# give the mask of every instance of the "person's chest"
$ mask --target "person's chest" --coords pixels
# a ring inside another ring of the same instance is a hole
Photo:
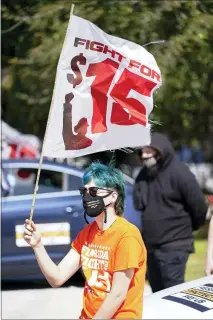
[[[154,204],[156,203],[161,204],[169,202],[177,202],[177,203],[181,202],[181,195],[179,191],[179,189],[177,185],[176,180],[173,175],[169,170],[165,170],[165,171],[159,173],[157,177],[148,183],[148,202],[149,204],[154,202]]]
[[[99,234],[89,238],[84,241],[81,252],[81,262],[83,271],[87,282],[87,286],[93,290],[98,294],[101,292],[109,293],[111,288],[114,264],[117,245],[119,240],[116,234],[108,236],[101,235]]]

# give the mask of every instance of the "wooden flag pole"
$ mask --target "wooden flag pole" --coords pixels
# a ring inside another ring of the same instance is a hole
[[[45,131],[44,138],[42,146],[42,150],[41,153],[40,158],[37,175],[34,191],[32,203],[29,220],[31,225],[33,216],[35,204],[37,192],[39,188],[38,187],[40,175],[42,165],[44,154],[44,147],[47,135],[50,119],[52,111],[54,98],[55,90],[55,86],[54,84],[53,94],[50,109],[49,111],[47,123]],[[72,17],[74,9],[75,4],[72,4],[70,14],[71,18]],[[55,83],[56,85],[56,80]]]

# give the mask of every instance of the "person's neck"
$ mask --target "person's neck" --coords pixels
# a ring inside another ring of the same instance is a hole
[[[95,219],[96,222],[100,231],[103,231],[109,228],[114,222],[117,218],[118,217],[115,212],[114,209],[110,208],[108,208],[107,211],[107,221],[108,222],[104,223],[105,217],[105,213],[103,212],[98,216]]]

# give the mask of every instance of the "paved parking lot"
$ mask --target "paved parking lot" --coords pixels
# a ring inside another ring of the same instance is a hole
[[[2,319],[76,319],[79,317],[82,306],[82,302],[83,288],[81,287],[70,285],[72,286],[59,288],[55,289],[46,287],[46,288],[25,289],[21,289],[15,290],[7,289],[2,291]],[[146,286],[145,291],[145,295],[150,294],[150,290],[149,286]]]

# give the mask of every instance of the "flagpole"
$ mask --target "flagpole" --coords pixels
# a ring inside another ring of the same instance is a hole
[[[48,116],[47,123],[45,131],[44,138],[43,142],[42,147],[38,169],[36,180],[33,197],[29,220],[31,225],[33,216],[35,204],[37,192],[39,188],[38,187],[40,175],[42,164],[44,156],[44,147],[47,135],[50,119],[53,107],[53,103],[54,99],[55,89],[56,85],[55,86],[54,84],[53,94],[51,103]],[[70,13],[70,17],[72,17],[74,9],[75,4],[72,4],[71,7]],[[56,81],[55,80],[55,85],[56,83]]]

